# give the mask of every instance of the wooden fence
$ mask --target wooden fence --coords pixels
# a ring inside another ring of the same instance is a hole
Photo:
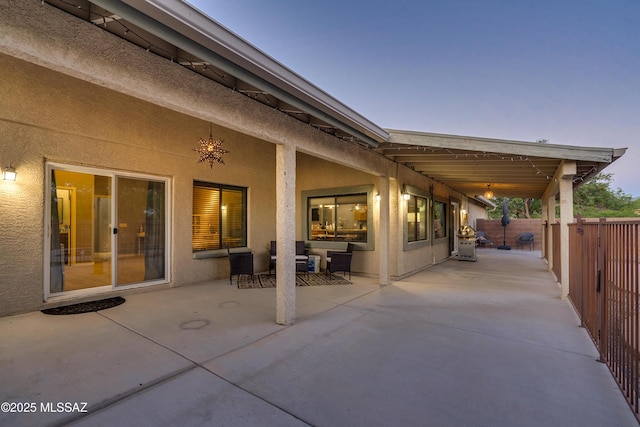
[[[534,241],[533,250],[541,250],[542,238],[542,223],[541,219],[512,219],[506,228],[502,227],[500,220],[476,219],[475,227],[476,231],[483,231],[490,236],[495,246],[502,245],[504,240],[513,249],[522,249],[529,250],[529,246],[518,247],[516,243],[516,239],[519,234],[525,232],[530,232],[534,233]]]

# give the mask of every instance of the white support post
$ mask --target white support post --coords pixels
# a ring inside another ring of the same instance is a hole
[[[542,222],[541,231],[540,236],[541,234],[541,255],[544,260],[547,254],[546,252],[547,240],[548,239],[547,234],[547,230],[550,223],[548,215],[547,200],[542,197],[541,204],[541,218]],[[547,225],[545,228],[545,223]]]
[[[546,236],[548,242],[547,246],[548,252],[548,271],[553,271],[553,248],[554,244],[553,239],[553,229],[552,224],[555,224],[556,220],[556,216],[555,209],[556,211],[555,195],[550,195],[547,200],[547,215],[549,223]]]
[[[380,197],[379,204],[379,219],[378,236],[379,242],[378,246],[379,260],[379,281],[381,286],[385,286],[390,284],[389,264],[390,230],[390,213],[389,190],[390,186],[388,177],[382,175],[379,179],[379,193]]]
[[[276,252],[277,257],[276,264],[276,323],[284,325],[290,325],[295,321],[296,279],[295,250],[295,241],[296,219],[295,215],[296,197],[295,189],[296,175],[296,151],[294,145],[285,145],[277,144],[276,149]]]
[[[572,179],[575,174],[575,161],[572,170],[571,163],[563,165],[566,172],[560,182],[560,248],[561,276],[560,280],[561,284],[561,299],[567,299],[569,292],[569,252],[570,248],[569,241],[569,225],[573,220],[573,186]]]

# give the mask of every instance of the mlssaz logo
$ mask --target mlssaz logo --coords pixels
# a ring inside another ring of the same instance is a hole
[[[87,402],[41,402],[40,407],[40,412],[49,412],[53,413],[57,412],[66,413],[84,413],[88,412],[86,408],[87,408]]]

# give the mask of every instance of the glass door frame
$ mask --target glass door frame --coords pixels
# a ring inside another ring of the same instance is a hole
[[[171,269],[171,228],[172,218],[171,187],[172,181],[169,177],[138,173],[119,171],[54,162],[45,162],[45,169],[44,204],[45,209],[44,228],[44,297],[45,301],[52,299],[110,292],[116,290],[128,289],[168,283],[170,279]],[[165,211],[165,219],[164,278],[125,285],[118,285],[117,268],[118,246],[117,235],[114,231],[113,223],[110,230],[111,242],[111,285],[56,293],[51,293],[51,207],[51,188],[52,182],[51,175],[53,170],[57,170],[103,176],[111,179],[111,217],[114,224],[118,222],[118,178],[145,179],[164,183]]]

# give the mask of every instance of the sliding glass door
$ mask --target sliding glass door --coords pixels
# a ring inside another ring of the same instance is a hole
[[[46,243],[48,254],[48,282],[45,286],[48,295],[93,289],[97,291],[119,287],[163,282],[167,280],[167,180],[136,176],[124,176],[104,171],[60,165],[48,165],[50,192],[48,199],[48,238]]]
[[[165,182],[133,178],[117,178],[118,209],[117,248],[117,286],[127,285],[149,281],[161,280],[165,278],[165,254],[166,250],[165,237]]]

